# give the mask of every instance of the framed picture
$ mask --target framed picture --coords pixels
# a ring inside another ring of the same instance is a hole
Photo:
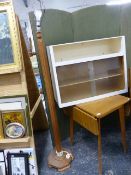
[[[0,175],[6,175],[6,167],[5,160],[4,151],[2,150],[0,150]]]
[[[21,51],[19,35],[18,31],[18,27],[14,11],[11,0],[6,2],[0,2],[0,74],[10,73],[15,72],[19,72],[21,69]]]
[[[5,137],[14,138],[18,138],[22,137],[26,135],[27,128],[26,124],[25,111],[23,110],[17,110],[15,111],[6,111],[2,112],[2,120],[3,124],[4,132]]]
[[[28,153],[7,153],[7,157],[8,171],[8,175],[30,175],[29,166],[29,157]]]
[[[20,154],[21,153],[25,153],[29,155],[28,157],[29,163],[29,167],[30,175],[36,175],[37,168],[36,163],[35,156],[35,152],[34,148],[21,148],[17,149],[8,149],[4,150],[4,154],[5,158],[6,162],[5,160],[7,166],[8,166],[7,161],[7,155],[9,152],[12,153],[16,153]]]
[[[0,162],[4,162],[5,161],[5,157],[4,152],[3,150],[0,150]]]
[[[3,139],[4,137],[4,130],[3,125],[1,111],[0,114],[0,139]]]
[[[5,162],[0,162],[0,175],[6,175],[6,169]]]

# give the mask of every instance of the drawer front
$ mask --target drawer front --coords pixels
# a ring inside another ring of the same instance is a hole
[[[96,135],[98,135],[98,124],[97,119],[87,113],[76,107],[74,107],[72,111],[73,119],[73,120],[79,124],[83,127],[90,131],[92,133]]]

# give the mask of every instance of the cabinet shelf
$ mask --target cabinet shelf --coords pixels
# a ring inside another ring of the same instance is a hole
[[[100,58],[103,54],[103,56],[113,54],[117,54],[121,52],[121,43],[122,45],[121,38],[119,37],[112,37],[114,38],[109,38],[93,40],[77,42],[64,44],[61,44],[53,46],[53,51],[55,59],[55,62],[71,60],[76,60],[82,58],[93,57],[97,56],[96,57],[100,56]]]
[[[122,53],[113,53],[115,54],[104,55],[92,57],[85,57],[73,60],[74,59],[70,60],[65,60],[67,61],[63,60],[59,61],[55,63],[55,65],[56,67],[68,65],[81,63],[84,62],[97,60],[100,59],[98,60],[102,59],[106,59],[116,57],[121,56],[124,54]]]
[[[85,76],[85,78],[81,78],[81,80],[74,82],[75,81],[69,82],[65,82],[65,84],[59,85],[60,88],[68,86],[71,86],[83,83],[91,82],[96,81],[103,79],[106,79],[119,76],[123,76],[123,74],[121,73],[119,74],[113,74],[108,76],[98,77],[93,79],[87,80]]]
[[[82,83],[71,85],[73,86],[65,86],[60,88],[62,102],[65,102],[63,103],[70,101],[79,100],[86,97],[87,98],[91,97],[108,93],[111,93],[113,91],[119,91],[123,89],[123,82],[120,80],[122,80],[121,76],[111,76],[107,78],[109,79],[98,79],[95,81],[89,82],[85,82],[81,84]]]

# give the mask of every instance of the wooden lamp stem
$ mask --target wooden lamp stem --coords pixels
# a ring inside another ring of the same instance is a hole
[[[53,91],[51,81],[49,66],[45,48],[42,38],[41,32],[37,32],[37,37],[39,53],[40,60],[41,66],[41,70],[44,78],[46,90],[47,96],[49,107],[50,114],[52,125],[52,127],[54,135],[54,140],[57,152],[60,152],[62,149],[60,139],[59,131],[58,127],[58,123],[56,113],[56,109],[55,104]]]
[[[48,103],[50,114],[52,125],[53,132],[55,145],[55,149],[51,152],[48,158],[48,164],[50,167],[54,167],[58,169],[58,171],[62,171],[70,167],[70,162],[71,162],[73,158],[71,153],[69,153],[70,151],[67,152],[65,149],[62,149],[60,138],[58,123],[56,113],[56,107],[55,103],[53,90],[51,80],[49,66],[44,43],[42,39],[42,35],[41,32],[37,32],[37,40],[39,56],[40,60],[42,75],[43,75],[46,89]],[[63,156],[58,156],[58,154],[62,152],[62,154],[64,151],[64,154],[61,155]],[[69,156],[71,158],[66,158]],[[65,155],[69,154],[68,155],[68,156]]]

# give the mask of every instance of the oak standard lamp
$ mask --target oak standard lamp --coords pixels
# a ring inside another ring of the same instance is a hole
[[[42,13],[41,10],[36,10],[35,13],[37,24],[37,41],[40,63],[41,69],[41,73],[44,78],[45,85],[47,96],[48,103],[50,114],[52,127],[53,131],[55,148],[54,149],[49,155],[48,158],[48,163],[49,167],[53,167],[57,169],[59,170],[57,171],[63,171],[71,166],[70,165],[70,164],[73,159],[73,157],[70,151],[62,148],[61,142],[60,139],[59,128],[57,119],[56,108],[55,103],[53,90],[51,80],[49,66],[44,43],[42,39],[42,35],[40,31],[40,21]]]

